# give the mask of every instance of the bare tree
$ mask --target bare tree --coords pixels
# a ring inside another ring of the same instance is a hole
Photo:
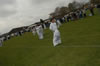
[[[81,3],[75,1],[71,3],[69,3],[68,8],[71,10],[69,11],[73,11],[82,7],[83,7],[83,5],[85,4]]]
[[[100,4],[100,0],[91,0],[91,3],[96,4]]]

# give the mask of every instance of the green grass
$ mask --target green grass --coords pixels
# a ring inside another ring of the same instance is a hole
[[[44,40],[38,40],[38,38],[37,36],[33,36],[32,33],[25,33],[23,36],[19,37],[15,37],[3,43],[4,44],[3,47],[0,48],[0,66],[100,66],[100,16],[96,9],[96,15],[91,17],[87,17],[87,18],[76,21],[71,22],[63,24],[60,29],[59,29],[61,33],[62,43],[62,44],[56,47],[53,47],[52,40],[52,33],[49,29],[45,30],[45,36]]]

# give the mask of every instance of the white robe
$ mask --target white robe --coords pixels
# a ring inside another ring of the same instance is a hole
[[[61,25],[61,23],[58,19],[57,21],[57,27],[59,28]]]
[[[36,31],[39,37],[39,39],[43,39],[44,38],[43,33],[43,29],[41,25],[36,27]]]
[[[51,23],[50,26],[50,30],[54,31],[53,32],[53,45],[56,46],[59,44],[61,44],[60,32],[59,31],[57,27],[56,23]]]

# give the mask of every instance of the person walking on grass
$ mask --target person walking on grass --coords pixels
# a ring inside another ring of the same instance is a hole
[[[56,22],[57,22],[57,26],[58,28],[62,25],[59,19],[57,19]]]
[[[58,45],[59,44],[61,44],[61,40],[60,33],[58,29],[56,24],[56,20],[54,19],[55,18],[51,19],[50,29],[53,33],[53,43],[54,47]]]
[[[91,15],[94,16],[95,15],[94,12],[94,6],[95,5],[91,4],[89,10],[90,8]]]
[[[36,27],[36,31],[38,35],[40,40],[42,40],[44,38],[43,33],[43,28],[39,23]]]
[[[35,36],[36,34],[36,27],[34,25],[31,30],[33,35]]]

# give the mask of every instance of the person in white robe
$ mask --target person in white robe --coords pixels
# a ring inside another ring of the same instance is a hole
[[[60,21],[61,20],[56,20],[57,24],[58,29],[61,25],[62,25]]]
[[[40,40],[44,38],[43,33],[43,29],[41,25],[37,25],[39,26],[36,26],[36,31],[38,35]]]
[[[1,42],[3,42],[5,38],[6,37],[2,37],[1,40]]]
[[[0,37],[0,47],[2,47],[2,41]]]
[[[22,33],[20,34],[23,34],[23,30],[19,31]]]
[[[36,33],[36,28],[34,27],[33,26],[32,31],[32,32],[35,37]]]
[[[62,44],[61,43],[60,33],[57,27],[55,19],[52,19],[51,22],[50,26],[50,30],[53,31],[53,43],[54,47],[58,45],[58,44]]]
[[[14,37],[14,33],[13,34],[12,32],[11,37]]]
[[[10,36],[11,35],[7,35],[7,40],[9,40]]]

